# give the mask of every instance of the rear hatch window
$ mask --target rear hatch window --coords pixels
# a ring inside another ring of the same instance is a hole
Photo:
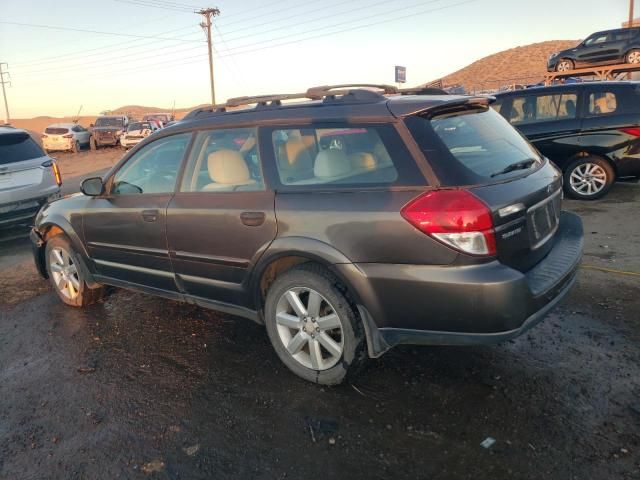
[[[0,135],[0,165],[3,165],[28,160],[45,156],[42,150],[29,134],[22,132],[18,132]]]
[[[68,133],[69,129],[68,128],[58,127],[49,127],[45,129],[45,134],[56,135],[63,135]]]
[[[408,125],[422,149],[431,152],[430,158],[437,157],[432,165],[439,177],[452,185],[460,185],[482,183],[491,183],[522,175],[527,170],[534,169],[542,164],[542,159],[537,151],[499,114],[488,108],[466,110],[451,112],[429,118],[419,116],[411,117],[406,121]]]

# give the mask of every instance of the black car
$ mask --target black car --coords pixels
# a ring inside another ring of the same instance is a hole
[[[105,293],[104,285],[128,288],[245,317],[265,325],[275,351],[288,368],[304,379],[323,384],[339,384],[369,357],[378,357],[396,344],[485,344],[513,338],[536,324],[565,296],[575,281],[583,240],[581,218],[561,210],[561,173],[490,107],[488,98],[454,96],[392,95],[397,89],[385,86],[372,90],[341,86],[309,89],[306,94],[232,99],[226,105],[197,109],[180,122],[144,139],[102,178],[86,179],[81,194],[54,202],[40,211],[32,235],[36,264],[65,304],[80,307],[96,301]],[[281,99],[303,98],[312,100],[281,105]]]
[[[640,177],[640,82],[586,82],[568,85],[534,88],[520,91],[497,94],[493,107],[523,133],[543,155],[552,160],[564,173],[564,191],[573,198],[592,200],[604,196],[618,177]]]
[[[624,28],[598,32],[593,34],[573,48],[551,54],[547,63],[547,70],[550,72],[554,71],[563,72],[576,68],[600,65],[628,63],[633,64],[640,64],[640,28]]]

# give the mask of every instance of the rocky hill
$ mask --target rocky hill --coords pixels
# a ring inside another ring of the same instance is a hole
[[[445,86],[460,84],[469,92],[499,88],[505,85],[517,83],[535,83],[541,80],[546,72],[546,62],[551,53],[575,46],[580,40],[553,40],[514,48],[493,54],[476,61],[465,67],[443,78],[443,82]]]

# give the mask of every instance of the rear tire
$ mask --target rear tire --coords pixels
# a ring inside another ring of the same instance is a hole
[[[269,288],[265,304],[265,322],[268,335],[277,354],[285,365],[295,374],[308,381],[325,385],[337,385],[356,374],[367,359],[364,329],[345,290],[328,270],[316,264],[307,263],[295,267],[279,276]]]
[[[563,58],[558,61],[558,62],[556,66],[556,71],[559,72],[563,72],[575,69],[575,64],[572,60],[564,58]]]
[[[629,51],[625,57],[626,64],[627,63],[632,64],[636,64],[640,63],[640,49],[634,49],[630,51]]]
[[[79,141],[75,141],[72,147],[72,152],[74,153],[78,153],[80,150],[80,145]]]
[[[609,190],[615,181],[615,171],[609,162],[599,157],[593,156],[588,156],[577,159],[570,163],[564,173],[564,188],[566,195],[574,199],[585,200],[595,200],[603,197]]]
[[[45,250],[45,259],[48,276],[54,289],[61,300],[69,306],[82,307],[95,303],[105,295],[105,287],[90,288],[86,282],[85,273],[81,261],[68,240],[61,234],[48,240]]]

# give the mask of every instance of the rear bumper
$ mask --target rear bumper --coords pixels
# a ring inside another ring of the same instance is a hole
[[[32,225],[35,217],[37,213],[43,205],[60,197],[60,188],[56,186],[48,191],[46,195],[34,198],[11,203],[0,205],[0,229],[11,228],[11,227]]]
[[[337,265],[339,272],[350,282],[357,294],[360,313],[366,328],[371,356],[378,356],[393,346],[400,344],[447,345],[465,345],[495,343],[518,336],[543,319],[548,312],[556,306],[569,291],[574,282],[582,254],[583,240],[582,223],[579,216],[563,211],[552,251],[529,272],[522,273],[496,261],[474,266],[446,266],[442,267],[406,265],[361,264],[352,266]]]

